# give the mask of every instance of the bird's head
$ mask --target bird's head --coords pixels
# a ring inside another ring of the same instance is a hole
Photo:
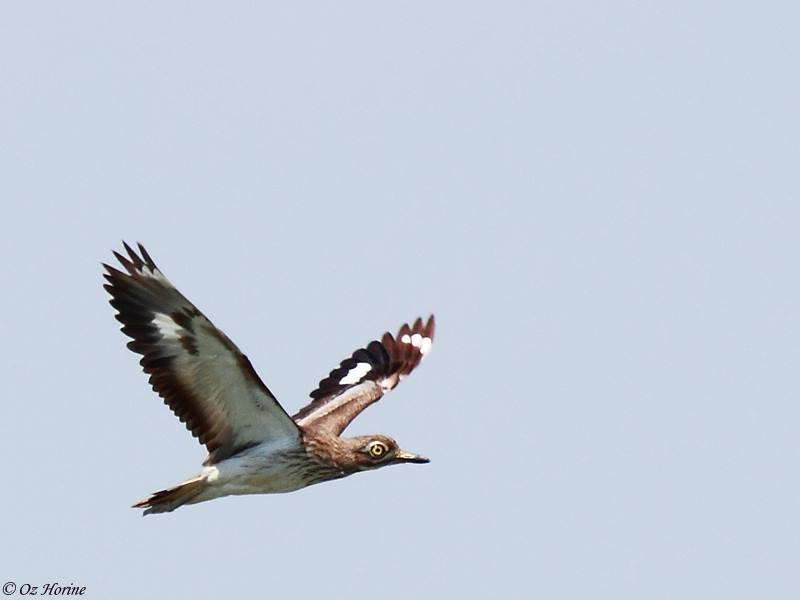
[[[358,436],[344,439],[349,457],[356,470],[369,470],[395,464],[408,463],[415,463],[422,464],[430,462],[428,458],[402,450],[398,446],[397,442],[388,436],[375,434],[377,435]]]

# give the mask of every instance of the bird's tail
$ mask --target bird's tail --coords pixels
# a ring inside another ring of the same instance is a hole
[[[170,512],[187,503],[191,500],[203,490],[205,482],[205,478],[201,475],[186,481],[176,486],[155,492],[148,497],[135,503],[132,507],[145,509],[143,515]]]

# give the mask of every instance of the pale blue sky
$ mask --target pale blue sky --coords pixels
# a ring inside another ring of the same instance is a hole
[[[0,14],[0,199],[0,238],[3,492],[0,582],[85,584],[88,598],[194,597],[460,598],[797,598],[800,554],[798,404],[798,156],[800,133],[800,8],[792,2],[372,2],[337,3],[13,3]],[[101,290],[100,264],[123,239],[143,242],[167,276],[243,349],[289,412],[299,408],[319,379],[358,346],[420,314],[437,313],[437,339],[430,359],[392,394],[355,421],[351,433],[383,432],[433,460],[429,465],[390,468],[284,495],[228,498],[144,519],[129,504],[196,471],[205,453],[150,390]]]

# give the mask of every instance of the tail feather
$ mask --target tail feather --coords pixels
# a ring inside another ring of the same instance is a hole
[[[201,475],[173,487],[153,493],[148,497],[135,503],[132,508],[141,508],[146,509],[142,515],[170,512],[187,503],[198,494],[202,491],[205,480]]]

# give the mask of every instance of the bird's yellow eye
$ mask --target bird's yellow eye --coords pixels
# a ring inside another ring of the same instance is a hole
[[[385,455],[388,451],[388,447],[384,443],[376,441],[369,445],[369,454],[374,458],[380,458]]]

